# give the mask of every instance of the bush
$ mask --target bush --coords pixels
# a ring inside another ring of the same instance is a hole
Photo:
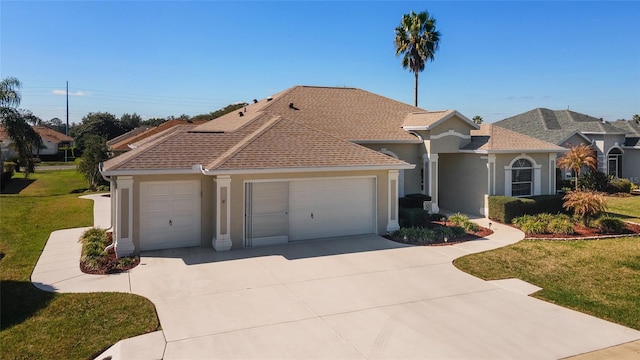
[[[608,187],[611,177],[605,173],[601,171],[594,170],[590,170],[582,175],[579,179],[579,187],[584,189],[593,191],[602,192],[607,191]]]
[[[533,215],[541,213],[549,213],[554,214],[564,212],[563,205],[563,200],[561,195],[543,195],[526,198],[520,198],[501,196],[489,196],[489,219],[509,224],[514,218],[528,214]]]
[[[633,184],[630,180],[621,178],[615,178],[610,181],[608,189],[608,192],[613,193],[630,193]]]
[[[564,217],[558,217],[553,219],[549,222],[547,226],[547,230],[551,233],[555,234],[570,235],[574,234],[574,224],[569,217],[565,215]]]
[[[423,205],[424,201],[430,201],[431,197],[427,195],[421,194],[409,194],[404,197],[399,199],[399,206],[406,208],[414,208],[423,209]]]
[[[573,191],[566,194],[563,198],[565,201],[563,205],[566,209],[570,209],[574,211],[574,214],[580,216],[582,219],[584,226],[589,226],[590,219],[606,210],[606,201],[604,196],[600,193],[588,191]]]
[[[401,228],[393,233],[393,237],[401,240],[406,243],[419,244],[423,245],[426,244],[430,244],[434,242],[435,235],[435,231],[427,228],[417,227],[409,227],[405,228]]]
[[[460,213],[455,213],[457,214],[451,215],[448,219],[448,221],[457,226],[460,227],[466,231],[464,232],[476,232],[479,230],[479,226],[476,224],[470,221],[467,216]]]
[[[520,229],[527,234],[542,234],[547,232],[547,224],[540,219],[536,217],[531,217],[528,221],[524,221]]]
[[[92,228],[85,231],[82,235],[80,239],[82,243],[82,256],[81,260],[87,265],[93,264],[97,266],[101,257],[105,255],[104,250],[110,243],[106,229]]]
[[[626,229],[626,225],[623,221],[618,218],[610,216],[604,216],[599,218],[596,222],[598,229],[603,233],[619,233]]]

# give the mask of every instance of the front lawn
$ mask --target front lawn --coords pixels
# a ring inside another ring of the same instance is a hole
[[[53,359],[90,358],[119,340],[156,330],[159,326],[153,303],[137,295],[116,293],[64,294],[50,293],[36,289],[30,282],[30,276],[50,233],[56,229],[92,226],[93,201],[78,198],[79,194],[73,192],[86,187],[86,182],[75,170],[36,172],[26,180],[20,174],[12,179],[0,196],[0,295],[1,307],[0,320],[0,349],[2,359]]]
[[[614,216],[620,217],[624,220],[633,222],[640,223],[640,196],[620,197],[616,197],[610,196],[606,199],[608,208],[607,212]]]
[[[454,265],[464,271],[486,280],[518,278],[543,288],[535,297],[640,330],[640,237],[635,236],[615,239],[597,240],[548,241],[527,240],[502,248],[486,252],[469,255],[455,260]]]

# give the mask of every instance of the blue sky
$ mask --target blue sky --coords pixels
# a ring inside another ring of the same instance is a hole
[[[117,115],[136,112],[144,118],[207,113],[236,102],[260,99],[295,85],[354,86],[407,103],[413,103],[413,74],[402,68],[393,47],[394,30],[405,12],[429,10],[442,34],[439,53],[420,75],[419,106],[430,110],[455,109],[470,117],[480,115],[489,123],[539,107],[571,110],[610,120],[628,118],[640,111],[640,2],[520,2],[498,1],[386,2],[358,1],[354,2],[188,1],[38,2],[4,1],[0,2],[0,77],[16,76],[23,84],[21,106],[47,121],[55,116],[65,120],[65,81],[69,81],[70,122],[79,122],[88,112],[107,111]]]

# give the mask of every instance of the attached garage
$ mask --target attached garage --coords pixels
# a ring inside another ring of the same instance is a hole
[[[200,180],[186,180],[184,181],[149,181],[140,183],[140,250],[143,251],[181,247],[196,246],[200,245],[201,208],[200,185]]]
[[[249,182],[245,184],[245,246],[253,246],[304,240],[363,234],[376,233],[376,179],[372,177],[365,178],[346,178],[278,181],[272,182]]]

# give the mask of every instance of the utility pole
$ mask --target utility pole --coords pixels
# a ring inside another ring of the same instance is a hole
[[[66,81],[66,135],[69,136],[69,92],[68,81]],[[67,154],[69,146],[68,145],[65,149],[65,164],[67,161]]]

